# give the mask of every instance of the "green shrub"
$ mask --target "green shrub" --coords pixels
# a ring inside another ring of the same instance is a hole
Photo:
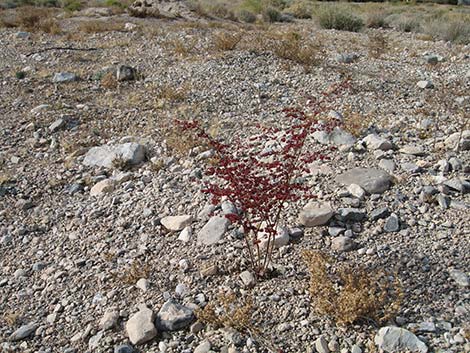
[[[249,11],[253,13],[260,14],[263,9],[263,5],[261,1],[262,0],[244,0],[241,5],[241,9],[244,9]]]
[[[247,23],[252,23],[256,22],[256,15],[249,11],[244,9],[242,9],[237,12],[236,16],[239,21]]]
[[[388,28],[387,15],[387,13],[383,11],[375,11],[370,13],[369,13],[366,18],[366,26],[369,28]]]
[[[263,21],[269,23],[280,22],[281,20],[281,14],[279,11],[272,7],[268,7],[262,11],[262,15]]]
[[[25,78],[26,77],[26,73],[23,71],[19,71],[15,73],[15,77],[19,80],[21,80]]]
[[[320,26],[325,29],[333,29],[347,31],[356,32],[360,31],[363,27],[364,23],[362,19],[352,14],[351,12],[336,6],[326,6],[321,8],[316,15]]]
[[[405,32],[416,32],[420,30],[421,25],[419,21],[417,19],[409,17],[402,17],[404,18],[400,18],[396,24],[395,28],[400,31]]]
[[[72,12],[81,10],[82,8],[82,4],[80,1],[76,0],[63,0],[62,3],[62,7],[67,10]]]
[[[308,19],[312,17],[313,8],[312,8],[311,4],[303,1],[301,2],[296,2],[292,4],[292,5],[285,9],[285,13],[293,15],[295,18],[304,19]]]
[[[118,0],[106,0],[105,2],[105,6],[110,7],[112,7],[125,8],[126,6]]]

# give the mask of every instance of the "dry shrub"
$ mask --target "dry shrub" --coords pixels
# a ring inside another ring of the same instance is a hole
[[[103,75],[100,81],[101,86],[107,89],[113,89],[117,87],[118,86],[118,82],[115,73],[112,71],[109,72]]]
[[[304,19],[308,19],[312,17],[313,9],[313,7],[311,3],[306,1],[298,1],[300,2],[295,2],[290,5],[289,7],[284,10],[284,12],[292,15],[297,18]]]
[[[174,85],[164,84],[157,88],[156,97],[154,97],[158,100],[165,100],[166,102],[170,102],[175,103],[184,101],[187,97],[190,89],[189,85],[186,84],[178,87]]]
[[[372,125],[377,121],[376,115],[373,113],[364,114],[366,113],[360,113],[356,111],[350,106],[346,106],[343,111],[343,120],[341,123],[341,127],[346,131],[350,133],[354,136],[359,137]]]
[[[351,324],[363,321],[373,321],[377,323],[386,321],[394,317],[399,310],[403,295],[399,282],[395,276],[389,276],[383,271],[373,271],[361,266],[349,266],[345,264],[335,262],[324,254],[316,251],[304,251],[303,256],[304,260],[308,267],[310,274],[309,290],[313,304],[318,313],[328,315],[341,325]]]
[[[147,263],[142,263],[141,261],[135,260],[132,264],[117,275],[118,280],[123,283],[130,285],[135,285],[138,280],[142,278],[148,278],[151,272],[151,266]]]
[[[273,48],[275,55],[280,58],[290,60],[303,66],[307,70],[314,65],[318,65],[321,59],[320,57],[322,53],[322,47],[321,43],[308,40],[304,40],[300,34],[296,32],[289,32],[276,42],[274,43]]]
[[[194,38],[190,39],[186,39],[184,40],[179,38],[175,38],[167,41],[162,44],[167,49],[171,50],[176,54],[180,56],[185,57],[191,54],[195,48],[197,44],[197,40]]]
[[[365,22],[367,27],[370,28],[388,28],[388,24],[387,19],[388,14],[387,12],[378,10],[379,11],[374,11],[370,13],[368,13]]]
[[[351,9],[345,8],[336,4],[322,6],[316,13],[317,20],[321,28],[328,29],[333,29],[345,31],[358,32],[361,30],[364,25],[364,23],[361,18],[352,13]]]
[[[163,129],[162,134],[164,136],[166,143],[168,149],[179,156],[187,156],[191,150],[204,144],[203,143],[196,133],[187,129],[185,130],[180,127],[173,124],[168,124],[168,127]]]
[[[9,327],[13,327],[17,325],[17,324],[21,319],[21,314],[17,312],[8,312],[3,315],[3,320]]]
[[[423,25],[423,29],[424,33],[433,36],[438,39],[454,42],[460,44],[470,44],[470,15],[467,20],[463,19],[455,19],[443,18],[434,20],[428,22]]]
[[[218,328],[229,327],[234,329],[240,332],[253,331],[252,318],[254,310],[253,300],[250,297],[244,298],[237,297],[234,293],[221,295],[216,302],[210,302],[202,309],[196,310],[196,317],[203,323],[212,325]]]
[[[79,24],[79,29],[81,32],[90,33],[97,33],[115,31],[122,31],[124,28],[124,23],[106,21],[96,20],[90,20],[88,21],[84,21]]]
[[[389,45],[386,37],[381,33],[375,33],[371,34],[368,34],[368,44],[367,44],[369,56],[377,59],[379,58],[388,51],[389,47]]]
[[[213,43],[216,49],[220,51],[230,51],[234,50],[242,38],[242,34],[241,33],[237,33],[219,32],[214,35],[214,39]]]
[[[0,24],[4,27],[10,28],[19,27],[30,32],[35,32],[39,31],[51,34],[58,34],[62,32],[58,21],[53,16],[55,12],[53,9],[32,7],[30,6],[26,6],[18,10],[15,17],[11,17],[9,18],[3,17]]]

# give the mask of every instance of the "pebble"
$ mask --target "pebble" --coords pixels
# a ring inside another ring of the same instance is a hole
[[[218,216],[212,216],[209,220],[204,226],[198,233],[197,238],[197,244],[212,245],[220,241],[227,230],[230,224],[230,222],[227,218]]]

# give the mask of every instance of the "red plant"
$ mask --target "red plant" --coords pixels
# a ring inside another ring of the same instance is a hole
[[[287,204],[314,197],[309,186],[302,183],[298,178],[308,172],[307,165],[313,161],[327,158],[317,151],[308,151],[304,148],[308,138],[314,131],[331,130],[338,122],[321,122],[319,117],[330,109],[332,101],[345,89],[350,86],[348,78],[339,84],[333,86],[318,99],[312,98],[308,104],[310,108],[308,113],[298,108],[291,108],[283,110],[290,126],[284,129],[259,127],[259,134],[250,137],[249,141],[235,139],[229,144],[225,144],[211,137],[197,121],[176,121],[184,129],[193,130],[213,148],[216,153],[216,165],[207,169],[207,174],[215,177],[215,182],[208,185],[204,191],[211,194],[213,204],[219,204],[222,198],[228,199],[240,210],[240,214],[230,214],[226,216],[232,223],[238,223],[242,225],[245,237],[246,247],[253,270],[259,278],[265,275],[271,260],[277,228]],[[261,248],[259,237],[261,233],[267,234],[267,244]]]

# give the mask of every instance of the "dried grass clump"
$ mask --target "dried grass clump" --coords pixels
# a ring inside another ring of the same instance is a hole
[[[365,23],[368,28],[388,28],[388,20],[387,22],[388,13],[384,11],[374,11],[367,14],[366,18]]]
[[[368,41],[367,45],[368,51],[370,57],[378,59],[379,58],[388,51],[389,47],[389,44],[386,37],[381,33],[374,33],[368,35]]]
[[[470,44],[470,15],[467,21],[460,19],[456,20],[443,18],[434,20],[423,24],[423,32],[434,37],[445,41],[449,41],[460,44]]]
[[[214,39],[213,43],[215,48],[220,51],[230,51],[234,50],[242,38],[242,34],[241,33],[237,33],[219,32],[214,35]]]
[[[163,135],[165,139],[167,147],[171,152],[179,156],[188,156],[191,150],[204,144],[194,131],[185,130],[178,126],[172,125],[170,124],[167,128],[163,130]]]
[[[359,113],[355,111],[350,107],[346,106],[344,110],[343,115],[344,118],[341,125],[343,129],[351,134],[356,137],[360,137],[372,124],[376,122],[376,118],[374,114],[370,113],[366,114]]]
[[[304,260],[308,267],[310,274],[309,290],[313,304],[318,313],[327,315],[333,318],[338,324],[343,325],[351,324],[363,321],[373,321],[377,323],[386,321],[394,317],[400,307],[403,295],[398,279],[389,276],[383,271],[373,271],[361,266],[352,267],[345,264],[336,263],[321,252],[313,251],[304,251],[303,256]]]
[[[335,4],[336,5],[327,5],[322,7],[316,14],[317,19],[320,26],[325,29],[333,29],[345,31],[358,32],[363,28],[364,24],[363,20],[355,15],[349,10],[340,6]]]
[[[123,23],[107,21],[95,20],[86,21],[80,22],[79,27],[79,31],[86,33],[98,33],[116,31],[121,31],[125,28]]]
[[[184,101],[187,97],[190,89],[189,85],[185,84],[181,86],[177,86],[168,84],[165,84],[158,87],[156,93],[156,100],[163,100],[167,102],[175,103]]]
[[[203,323],[212,325],[218,328],[229,327],[234,329],[240,332],[253,331],[252,318],[254,310],[254,306],[252,298],[239,298],[233,293],[229,294],[224,294],[219,297],[217,301],[208,303],[203,309],[196,310],[196,317]]]
[[[29,6],[25,6],[16,12],[16,17],[12,16],[9,18],[3,17],[1,21],[1,27],[13,28],[18,27],[30,32],[43,32],[51,34],[58,34],[62,32],[58,21],[54,17],[55,10],[48,8],[40,8]]]
[[[176,39],[172,39],[168,40],[162,44],[162,46],[172,51],[173,53],[178,55],[182,57],[186,57],[190,55],[194,50],[198,42],[195,38],[183,40],[179,38],[174,38]]]
[[[20,321],[21,320],[21,316],[22,314],[18,312],[8,312],[3,315],[3,321],[8,325],[6,326],[12,327],[16,326]]]
[[[296,32],[289,32],[276,42],[273,45],[274,54],[280,58],[290,60],[303,66],[307,71],[312,65],[317,65],[321,62],[322,47],[321,43],[310,40],[304,40],[300,34]]]
[[[118,85],[118,83],[115,72],[111,71],[103,75],[100,81],[101,86],[107,89],[113,89],[117,87]]]
[[[293,15],[295,18],[304,19],[310,19],[312,16],[313,11],[313,7],[311,3],[306,1],[298,1],[300,2],[295,2],[290,5],[289,7],[284,10],[285,13]]]
[[[151,266],[147,263],[143,263],[137,260],[131,264],[131,266],[123,270],[117,277],[119,281],[128,285],[135,285],[138,280],[142,278],[148,278],[151,272]]]

